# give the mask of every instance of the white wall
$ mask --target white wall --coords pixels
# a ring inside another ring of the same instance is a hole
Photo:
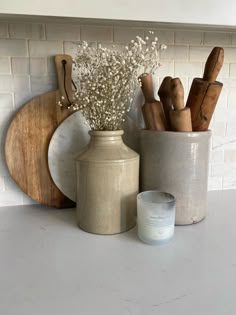
[[[137,35],[144,36],[149,29],[136,23],[128,27],[125,23],[117,27],[117,22],[112,25],[107,24],[102,25],[76,23],[57,23],[53,20],[46,23],[39,21],[33,23],[2,19],[0,23],[0,142],[1,146],[0,155],[0,205],[26,204],[33,201],[23,194],[11,178],[6,167],[4,159],[4,143],[6,131],[10,121],[17,110],[25,103],[34,96],[57,88],[57,83],[53,58],[55,54],[65,53],[74,56],[76,52],[76,41],[86,40],[95,44],[99,42],[108,46],[112,44],[121,45]],[[164,29],[157,28],[156,32],[161,43],[165,43],[168,47],[166,51],[161,54],[161,61],[162,65],[157,73],[159,82],[166,75],[181,77],[187,95],[193,77],[202,76],[205,61],[213,46],[221,46],[225,48],[225,63],[218,79],[225,84],[221,95],[210,127],[213,132],[209,185],[209,189],[222,189],[236,188],[236,33],[226,32],[196,30]]]

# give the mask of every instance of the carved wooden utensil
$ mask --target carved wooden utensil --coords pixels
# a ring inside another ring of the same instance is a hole
[[[168,76],[166,76],[163,80],[159,88],[158,93],[161,102],[163,106],[163,109],[165,114],[166,122],[166,126],[167,130],[170,130],[170,122],[169,111],[173,109],[173,106],[171,96],[171,83],[172,77]]]
[[[145,104],[142,107],[142,111],[146,128],[146,129],[151,130],[166,130],[166,123],[164,111],[162,105],[160,101],[155,100],[153,88],[153,84],[152,75],[150,74],[145,74],[140,77],[142,83],[141,88],[143,92],[145,100]]]
[[[171,127],[171,130],[176,131],[180,131],[191,132],[192,130],[191,117],[190,108],[186,107],[184,107],[184,91],[183,86],[179,78],[176,78],[171,80],[171,97],[174,108],[175,109],[169,111]]]
[[[209,125],[222,88],[223,84],[217,81],[215,81],[223,64],[224,58],[224,52],[223,48],[219,47],[214,47],[209,56],[206,62],[204,72],[203,79],[195,78],[192,83],[186,105],[188,107],[191,109],[191,115],[193,131],[201,131],[208,130]]]
[[[74,202],[67,198],[57,187],[52,179],[49,171],[47,154],[49,142],[54,131],[60,123],[72,113],[68,109],[59,107],[57,103],[60,99],[60,94],[59,90],[55,90],[33,98],[33,99],[26,104],[17,112],[8,129],[5,144],[5,155],[8,168],[11,175],[20,188],[31,198],[45,205],[61,208],[75,206]],[[72,60],[70,56],[61,55],[60,60],[62,61],[66,56],[67,62],[66,66],[68,74],[72,65]],[[57,66],[62,68],[62,63],[58,62]],[[71,85],[71,77],[67,79]]]

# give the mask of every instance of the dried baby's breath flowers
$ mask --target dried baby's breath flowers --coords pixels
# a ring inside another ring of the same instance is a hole
[[[158,38],[153,36],[153,32],[149,32],[152,38],[146,37],[144,40],[138,36],[122,49],[118,50],[105,48],[99,45],[95,48],[89,46],[87,42],[83,42],[78,47],[78,53],[74,61],[77,73],[78,83],[78,88],[74,95],[74,101],[71,105],[73,109],[81,111],[90,126],[92,130],[120,130],[126,113],[130,108],[136,89],[139,83],[138,78],[142,72],[154,73],[159,66],[159,50],[167,47],[163,45],[158,45]]]

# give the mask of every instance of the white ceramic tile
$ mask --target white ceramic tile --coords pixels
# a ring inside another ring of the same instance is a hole
[[[9,74],[11,73],[10,58],[8,57],[0,57],[0,74]]]
[[[42,24],[32,23],[10,23],[9,26],[9,33],[11,38],[36,39],[41,39],[39,40],[45,39],[44,25]]]
[[[221,190],[223,187],[223,178],[219,176],[220,177],[209,177],[208,182],[208,190]]]
[[[178,76],[196,77],[202,77],[202,63],[200,62],[179,61],[176,61],[175,64],[175,76],[180,77]]]
[[[155,36],[158,38],[158,42],[161,44],[170,45],[170,44],[174,44],[174,30],[167,30],[157,29],[159,30],[153,29],[150,30],[153,31]],[[145,30],[144,34],[145,38],[147,36],[149,36],[149,30]]]
[[[20,40],[14,39],[16,40],[6,39],[0,39],[0,56],[27,56],[27,44],[26,40]]]
[[[29,43],[29,53],[30,57],[43,57],[54,56],[58,54],[61,54],[63,50],[63,45],[61,41],[40,41],[30,40]]]
[[[160,52],[161,61],[172,60],[187,60],[188,58],[188,46],[182,46],[178,45],[172,46],[174,45],[169,45],[167,49]]]
[[[7,109],[9,110],[14,108],[13,97],[12,93],[0,93],[0,110],[5,109],[3,110]]]
[[[15,74],[23,74],[21,75],[27,74],[25,75],[29,74],[29,58],[25,57],[14,57],[11,59],[12,69],[12,73]]]
[[[212,32],[205,32],[204,35],[204,45],[222,46],[232,45],[231,44],[232,40],[232,36],[231,33],[214,31],[210,31]]]
[[[117,42],[127,43],[131,40],[136,38],[136,36],[140,36],[140,37],[144,38],[144,30],[139,28],[123,27],[115,27],[114,30],[114,41]]]
[[[180,31],[176,31],[175,34],[175,43],[178,44],[196,45],[202,45],[203,43],[203,32],[197,31],[188,31],[182,30]]]
[[[46,24],[46,36],[47,40],[61,40],[63,37],[63,40],[80,40],[80,26],[76,24],[63,24],[49,23],[51,24]]]
[[[111,42],[113,39],[113,29],[112,27],[102,26],[91,26],[87,25],[85,26],[81,26],[81,40],[90,41],[101,42],[107,42],[105,41]]]
[[[225,150],[224,153],[224,159],[225,163],[236,163],[236,149],[234,150]]]
[[[0,23],[0,38],[5,38],[9,37],[8,30],[8,24],[6,23]]]

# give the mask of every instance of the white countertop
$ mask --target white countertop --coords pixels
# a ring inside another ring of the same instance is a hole
[[[138,240],[136,228],[126,233],[112,236],[102,236],[89,234],[80,230],[76,225],[75,209],[57,210],[37,205],[0,208],[0,315],[7,315],[129,315],[236,315],[236,252],[235,248],[236,234],[236,190],[209,193],[209,210],[205,220],[195,225],[175,227],[175,237],[169,243],[159,246],[147,245]]]

